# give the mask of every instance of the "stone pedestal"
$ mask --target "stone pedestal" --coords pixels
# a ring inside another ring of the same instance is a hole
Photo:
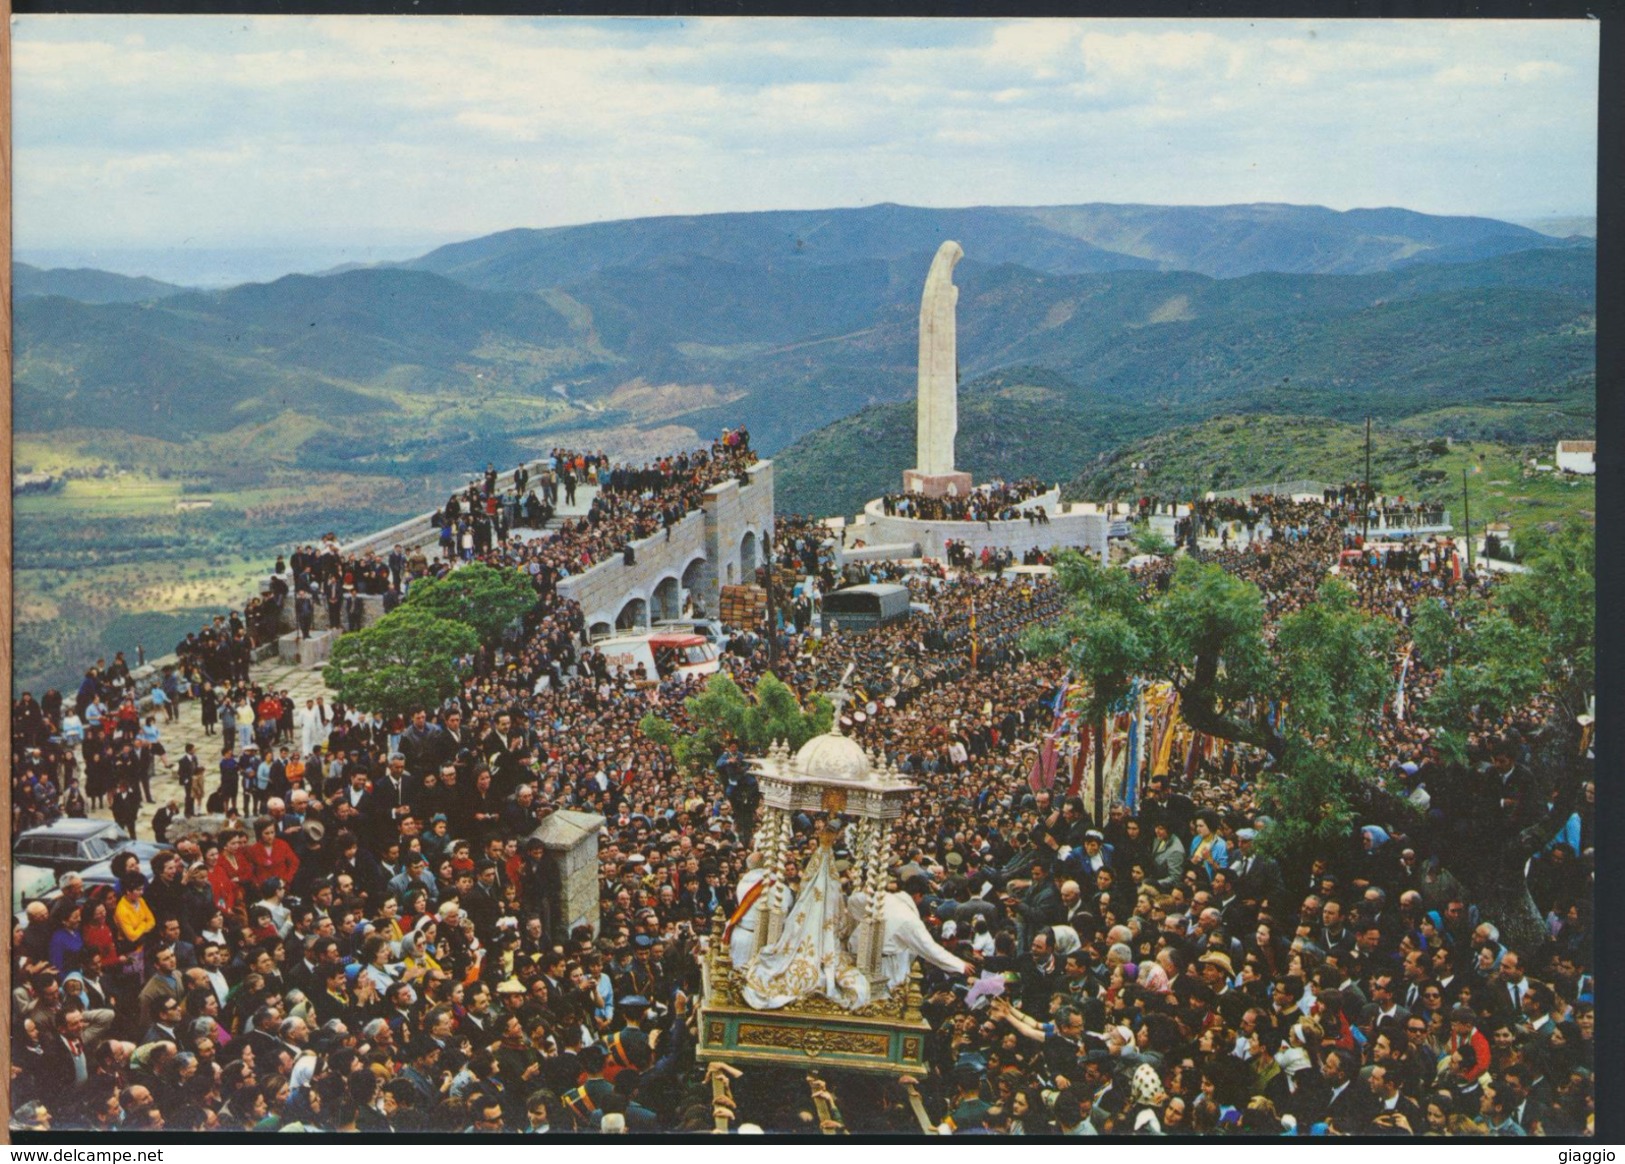
[[[316,666],[326,662],[330,657],[333,643],[339,635],[334,631],[324,631],[298,642],[298,661],[300,665],[310,667]]]
[[[605,822],[602,816],[561,809],[547,817],[530,835],[543,841],[559,887],[559,898],[551,903],[556,936],[561,936],[579,925],[589,926],[595,939],[599,935],[600,916],[598,846],[599,833]]]
[[[904,491],[920,493],[930,497],[965,496],[973,490],[972,477],[968,472],[956,471],[941,473],[926,473],[915,468],[903,471]]]
[[[384,595],[362,595],[361,600],[363,608],[363,614],[361,622],[361,628],[371,627],[384,616]]]

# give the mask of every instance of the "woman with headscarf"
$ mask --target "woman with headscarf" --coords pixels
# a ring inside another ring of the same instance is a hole
[[[1352,862],[1350,882],[1353,888],[1362,891],[1369,886],[1377,886],[1392,896],[1401,871],[1397,855],[1389,845],[1390,836],[1384,828],[1375,824],[1366,824],[1360,830],[1360,851]]]
[[[1171,983],[1166,971],[1158,961],[1153,960],[1138,964],[1137,982],[1141,989],[1155,995],[1166,995],[1171,989]]]
[[[437,924],[434,916],[425,914],[416,922],[412,931],[403,937],[400,949],[400,958],[403,968],[403,972],[437,970],[441,968],[436,957],[435,945],[437,932]]]
[[[1155,1067],[1148,1063],[1141,1063],[1135,1069],[1129,1088],[1131,1105],[1128,1115],[1128,1125],[1136,1134],[1151,1135],[1163,1135],[1160,1113],[1168,1098],[1161,1078]]]

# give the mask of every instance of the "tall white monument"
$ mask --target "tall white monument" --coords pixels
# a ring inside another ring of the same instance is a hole
[[[917,441],[916,466],[904,472],[904,489],[933,496],[968,494],[972,485],[971,475],[954,469],[954,447],[957,428],[957,346],[956,313],[958,289],[952,281],[953,269],[964,253],[958,242],[945,241],[938,250],[927,275],[921,304],[919,333]]]

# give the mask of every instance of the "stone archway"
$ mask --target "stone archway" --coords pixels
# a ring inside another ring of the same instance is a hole
[[[618,630],[627,631],[647,627],[649,621],[648,604],[642,596],[633,596],[623,606],[616,619],[615,625]]]
[[[659,621],[681,618],[682,613],[682,602],[681,589],[678,578],[674,575],[668,575],[661,579],[654,589],[651,602],[653,620]]]
[[[749,583],[754,581],[754,575],[758,565],[757,558],[757,534],[753,531],[747,530],[741,539],[739,552],[740,574],[742,581]]]
[[[592,623],[589,628],[589,637],[595,639],[599,637],[606,637],[613,634],[614,628],[611,623],[604,621],[598,621]]]

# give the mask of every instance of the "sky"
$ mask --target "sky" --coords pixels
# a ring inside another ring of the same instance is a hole
[[[26,15],[14,18],[14,240],[20,259],[158,275],[219,265],[225,278],[413,255],[444,242],[503,230],[668,214],[901,203],[925,206],[1281,202],[1348,208],[1382,206],[1513,219],[1595,214],[1598,24],[1586,21],[1307,21],[430,18]]]

